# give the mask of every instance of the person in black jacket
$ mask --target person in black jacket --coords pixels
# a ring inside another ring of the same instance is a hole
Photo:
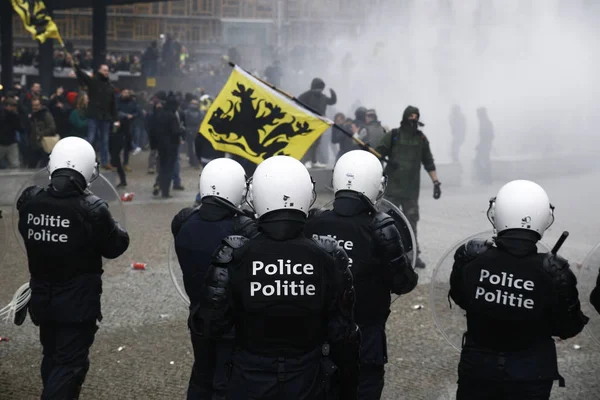
[[[558,372],[557,355],[553,335],[566,340],[579,334],[589,320],[581,311],[576,279],[567,260],[553,253],[538,253],[537,243],[554,220],[554,208],[543,188],[531,181],[519,180],[506,183],[491,201],[487,214],[497,234],[493,241],[471,240],[456,250],[454,257],[455,261],[450,278],[450,297],[466,312],[467,326],[458,371],[457,400],[485,399],[496,400],[523,399],[549,399],[554,379],[564,386],[564,381]]]
[[[108,159],[109,155],[109,134],[112,123],[118,120],[116,106],[115,91],[109,79],[109,69],[107,65],[102,64],[92,78],[84,72],[75,64],[74,67],[77,77],[82,85],[86,87],[89,96],[88,113],[88,136],[87,140],[93,145],[96,139],[100,139],[100,152],[102,167],[108,170],[112,169]]]
[[[231,400],[296,400],[357,399],[360,333],[353,320],[354,288],[347,255],[334,239],[328,238],[317,240],[307,238],[303,233],[309,208],[314,201],[314,184],[306,168],[297,160],[287,156],[274,156],[259,164],[253,176],[249,195],[258,219],[259,234],[253,237],[228,236],[214,253],[206,278],[199,304],[190,317],[190,326],[193,332],[208,338],[219,338],[235,327],[236,350],[233,354],[227,398]]]
[[[102,257],[116,259],[128,249],[129,235],[113,218],[105,201],[93,195],[87,188],[98,175],[94,149],[86,140],[75,137],[68,137],[58,142],[51,153],[48,167],[51,179],[48,187],[31,186],[22,193],[17,202],[19,217],[18,228],[26,247],[30,276],[31,299],[28,308],[33,323],[38,326],[43,352],[41,371],[43,386],[42,399],[77,399],[89,368],[89,351],[98,329],[96,322],[102,320],[100,297],[102,292]],[[22,324],[24,318],[14,323]]]
[[[328,105],[335,105],[337,101],[337,97],[335,91],[330,88],[330,97],[327,97],[323,92],[325,85],[324,81],[319,78],[314,78],[311,84],[311,89],[301,94],[298,98],[299,101],[307,106],[321,115],[325,115],[326,109]],[[325,167],[325,164],[318,162],[318,149],[320,141],[319,137],[309,149],[306,156],[306,167],[309,168],[315,167],[320,168]]]
[[[245,199],[246,189],[246,176],[241,165],[230,159],[220,158],[209,162],[203,170],[199,181],[201,204],[198,208],[185,208],[176,215],[171,225],[175,243],[175,250],[182,270],[185,289],[190,301],[190,310],[194,309],[201,301],[203,282],[210,263],[211,256],[220,244],[222,239],[231,235],[240,235],[252,238],[256,233],[254,220],[243,213],[239,207]],[[223,336],[221,340],[213,340],[192,333],[191,337],[194,354],[194,362],[188,388],[187,400],[216,400],[225,399],[227,388],[227,368],[234,345],[232,331]]]
[[[313,239],[332,238],[346,251],[350,259],[357,299],[355,307],[355,320],[362,332],[359,400],[380,400],[384,385],[384,367],[388,360],[385,328],[391,305],[391,292],[400,295],[408,293],[417,286],[418,276],[413,270],[403,245],[403,239],[395,223],[394,218],[387,214],[377,211],[375,204],[383,196],[386,181],[381,163],[373,154],[363,150],[353,150],[342,156],[335,165],[332,179],[335,196],[332,211],[312,210],[305,228],[306,236]]]
[[[155,184],[154,196],[161,192],[163,198],[170,198],[170,189],[173,178],[173,174],[178,155],[179,146],[181,142],[184,132],[181,128],[180,123],[173,109],[173,104],[175,100],[173,96],[169,96],[164,104],[161,103],[157,104],[149,126],[149,135],[156,140],[159,162],[158,188]]]
[[[12,98],[8,98],[0,106],[0,163],[6,158],[8,168],[19,168],[19,151],[17,139],[17,132],[21,130],[21,121],[17,111],[17,101]]]
[[[590,301],[598,313],[600,313],[600,273],[598,274],[596,285],[595,287],[592,291],[590,297]]]

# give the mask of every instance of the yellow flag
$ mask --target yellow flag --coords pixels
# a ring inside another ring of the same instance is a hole
[[[226,84],[209,109],[199,131],[213,146],[217,150],[241,156],[257,164],[274,155],[286,155],[300,160],[313,143],[332,125],[333,121],[315,114],[296,103],[286,96],[271,88],[240,68],[235,66]]]
[[[48,38],[58,39],[62,46],[63,43],[55,23],[50,16],[43,2],[39,0],[12,0],[13,9],[22,19],[25,29],[31,33],[33,38],[43,44]]]

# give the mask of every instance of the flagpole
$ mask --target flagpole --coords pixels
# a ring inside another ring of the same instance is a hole
[[[229,65],[235,69],[236,66],[259,81],[281,94],[289,98],[310,111],[317,115],[324,116],[312,108],[302,102],[294,96],[259,78],[255,76],[251,73],[238,65],[237,65],[229,61]],[[383,161],[389,162],[389,157],[384,157],[372,147],[368,144],[359,139],[339,125],[334,122],[333,126],[337,128],[358,144],[362,149],[370,152]]]

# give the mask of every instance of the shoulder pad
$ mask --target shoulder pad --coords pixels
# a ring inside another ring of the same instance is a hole
[[[233,234],[241,236],[245,239],[254,237],[258,233],[258,229],[256,221],[252,218],[244,214],[237,214],[233,220]]]
[[[237,235],[231,235],[223,239],[223,243],[233,249],[237,249],[241,247],[249,241],[249,239],[243,236]]]
[[[108,204],[102,199],[92,194],[85,196],[81,201],[81,205],[86,212],[95,220],[110,215]]]
[[[493,246],[493,242],[488,240],[478,239],[472,239],[458,248],[455,253],[454,258],[455,261],[464,263],[469,262],[473,260]]]
[[[187,219],[197,211],[197,208],[188,207],[181,210],[173,219],[171,225],[171,229],[173,236],[177,236],[181,228]]]
[[[385,213],[381,212],[376,212],[370,225],[373,230],[380,229],[381,229],[390,225],[394,225],[395,227],[395,220],[389,215]]]
[[[566,259],[558,255],[553,254],[549,252],[545,254],[544,259],[542,265],[544,270],[548,273],[555,278],[561,276],[566,279],[569,279],[568,275],[571,273],[572,279],[576,279],[572,272],[569,268],[569,264]]]
[[[30,186],[23,191],[17,202],[17,210],[19,210],[26,202],[35,197],[44,190],[44,189],[38,186]]]
[[[335,239],[328,237],[320,237],[317,239],[315,238],[311,239],[315,242],[334,258],[338,269],[345,270],[348,266],[349,257],[343,248],[339,245]]]
[[[321,216],[326,210],[319,208],[312,208],[314,209],[310,209],[308,213],[308,219]]]
[[[233,255],[235,250],[243,246],[243,245],[250,240],[242,236],[228,236],[222,240],[222,244],[217,248],[213,256],[213,264],[218,265],[224,265],[230,263],[233,259]]]

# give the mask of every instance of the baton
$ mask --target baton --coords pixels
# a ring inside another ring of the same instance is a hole
[[[557,242],[552,249],[551,252],[554,255],[556,255],[558,251],[562,246],[569,235],[569,233],[568,231],[564,231],[559,238]]]

